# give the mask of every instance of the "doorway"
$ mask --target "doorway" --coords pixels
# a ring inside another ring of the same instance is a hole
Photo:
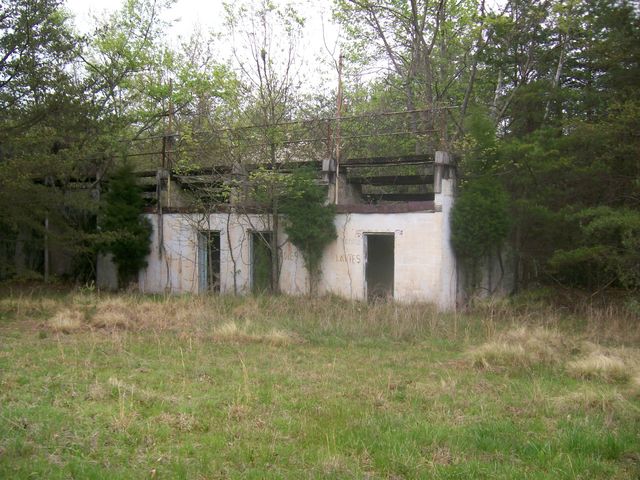
[[[272,277],[272,255],[270,246],[272,241],[272,232],[251,232],[251,269],[252,289],[253,293],[273,292]]]
[[[394,233],[365,234],[365,288],[367,300],[392,299],[394,294]]]
[[[198,236],[198,260],[199,282],[199,291],[203,293],[206,292],[220,292],[220,267],[221,263],[220,258],[220,231],[201,231]]]

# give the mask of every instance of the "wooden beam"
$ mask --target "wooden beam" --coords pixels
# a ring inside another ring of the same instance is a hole
[[[155,196],[155,193],[157,189],[157,187],[155,183],[146,183],[144,184],[140,184],[138,185],[140,188],[142,192],[152,192]]]
[[[382,186],[403,185],[432,185],[434,179],[433,175],[388,175],[386,176],[373,176],[351,177],[347,178],[348,182],[354,184]]]
[[[184,176],[174,176],[175,180],[182,185],[188,186],[195,185],[215,186],[222,185],[224,182],[225,178],[218,176]]]
[[[322,162],[317,160],[312,160],[308,161],[301,161],[279,162],[274,163],[276,164],[266,163],[251,163],[244,165],[248,172],[260,168],[264,168],[268,170],[276,170],[280,172],[287,173],[302,167],[311,167],[317,170],[320,170],[322,166]]]
[[[433,154],[421,154],[419,155],[389,156],[379,157],[373,157],[351,158],[342,161],[341,166],[366,166],[389,165],[430,164],[434,162],[433,158],[434,158]]]

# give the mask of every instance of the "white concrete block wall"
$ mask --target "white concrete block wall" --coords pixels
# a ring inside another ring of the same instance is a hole
[[[421,301],[437,303],[443,309],[453,308],[455,298],[455,285],[442,285],[453,280],[451,273],[455,268],[446,245],[448,238],[444,220],[449,208],[442,212],[422,212],[387,214],[338,214],[335,221],[339,238],[326,248],[322,262],[322,272],[318,288],[320,293],[332,293],[351,299],[365,299],[365,233],[394,233],[394,299],[401,301]],[[162,259],[158,253],[157,215],[148,215],[153,226],[152,251],[148,258],[148,267],[139,273],[140,290],[149,293],[198,293],[198,245],[197,232],[209,229],[220,232],[221,262],[221,293],[234,293],[232,252],[235,260],[237,294],[249,293],[251,289],[250,230],[270,230],[267,220],[259,216],[232,215],[217,213],[206,216],[191,214],[164,214],[164,250]],[[293,245],[286,243],[282,250],[281,288],[284,293],[303,294],[309,291],[308,277],[301,254]],[[281,232],[282,242],[287,237]]]
[[[148,267],[139,274],[139,288],[146,293],[195,293],[199,292],[198,257],[198,231],[220,231],[221,279],[221,293],[234,293],[234,282],[233,273],[235,268],[235,288],[239,294],[248,293],[250,289],[250,230],[269,230],[268,226],[261,216],[230,215],[220,213],[206,216],[194,214],[166,214],[162,216],[164,228],[164,248],[163,255],[159,256],[158,241],[158,215],[147,215],[153,226],[151,253],[148,258]]]
[[[365,299],[365,234],[370,233],[394,233],[394,299],[402,301],[437,301],[440,273],[440,253],[442,214],[421,212],[417,213],[383,214],[341,214],[336,217],[338,239],[329,246],[325,252],[322,264],[322,278],[320,284],[320,291],[360,300]]]

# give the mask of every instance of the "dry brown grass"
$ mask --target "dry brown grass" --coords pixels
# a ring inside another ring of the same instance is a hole
[[[468,351],[467,356],[476,367],[489,369],[496,368],[526,368],[538,365],[545,365],[556,368],[561,367],[570,375],[576,378],[588,380],[597,380],[616,383],[628,383],[633,390],[640,391],[640,350],[628,347],[607,348],[589,341],[579,342],[577,336],[562,334],[558,331],[540,327],[529,327],[523,326],[496,334],[493,339]],[[635,378],[638,382],[638,388],[634,387]],[[592,401],[584,398],[583,401]]]
[[[61,309],[58,303],[52,310],[58,310],[46,323],[47,327],[55,332],[74,333],[92,328],[107,329],[126,329],[131,327],[133,318],[135,314],[136,306],[124,299],[116,298],[97,299],[81,298],[75,295],[69,302],[65,302],[66,306]]]
[[[229,321],[215,328],[212,336],[215,341],[224,342],[235,342],[239,343],[252,341],[252,336],[247,331],[247,326],[239,326],[233,321]]]
[[[5,314],[14,314],[17,318],[22,319],[26,317],[34,317],[51,314],[60,308],[60,302],[51,298],[45,297],[21,296],[11,297],[0,298],[0,315]]]
[[[566,368],[569,374],[577,378],[592,379],[597,379],[609,382],[619,382],[623,383],[628,382],[640,373],[640,353],[637,349],[625,348],[613,348],[607,349],[590,342],[585,342],[582,346],[582,356],[574,360],[567,363]]]
[[[81,320],[79,327],[110,330],[124,330],[141,331],[145,330],[162,331],[167,330],[197,332],[203,325],[207,325],[210,317],[204,303],[196,298],[190,301],[169,298],[164,301],[157,301],[143,297],[127,296],[74,295],[64,304],[69,305],[60,310],[61,304],[53,301],[51,308],[54,312],[59,310],[49,321],[50,325],[63,311],[67,317],[77,318]],[[68,333],[82,330],[82,328],[69,328]]]
[[[628,303],[615,296],[595,296],[574,290],[541,289],[537,290],[525,291],[513,298],[500,298],[480,299],[474,302],[466,313],[477,316],[499,327],[513,324],[537,326],[554,329],[560,325],[571,326],[573,330],[596,343],[621,343],[629,345],[640,344],[640,318],[637,311],[629,308]]]
[[[195,339],[211,339],[222,342],[259,342],[282,346],[300,342],[302,337],[314,341],[329,338],[388,338],[412,341],[430,336],[459,340],[486,337],[489,341],[468,353],[474,365],[485,367],[527,367],[539,364],[563,364],[569,356],[567,351],[575,348],[568,339],[578,337],[600,343],[633,344],[635,338],[640,342],[640,323],[621,315],[621,310],[613,308],[585,309],[585,317],[577,317],[570,313],[537,304],[512,304],[506,300],[485,301],[472,311],[460,314],[442,314],[430,305],[381,302],[370,304],[346,301],[335,297],[308,297],[264,296],[240,298],[227,296],[185,296],[149,297],[137,295],[107,295],[94,292],[77,292],[54,298],[31,296],[0,298],[0,313],[7,312],[16,318],[50,318],[44,328],[71,333],[89,329],[142,331],[169,332]],[[80,320],[65,323],[58,315]],[[567,337],[560,335],[561,331],[573,332]]]
[[[250,319],[254,318],[258,316],[262,313],[260,307],[257,302],[255,298],[251,297],[246,299],[246,301],[239,305],[233,308],[231,313],[233,318],[242,319]]]
[[[567,371],[572,375],[579,378],[585,378],[589,379],[596,378],[613,382],[625,382],[630,379],[632,373],[623,360],[616,356],[602,353],[592,353],[587,356],[577,360],[567,363]]]
[[[141,388],[134,384],[125,382],[122,380],[115,377],[110,377],[106,383],[115,390],[119,396],[133,397],[148,402],[157,402],[173,404],[177,404],[180,400],[178,397],[169,395],[164,395],[149,389]]]
[[[125,299],[117,298],[110,298],[105,301],[98,303],[95,314],[90,318],[90,325],[96,328],[115,329],[115,328],[126,329],[131,328],[135,321],[137,306],[133,305]]]
[[[158,301],[138,298],[134,305],[135,325],[142,330],[148,330],[163,331],[163,330],[196,332],[211,325],[216,314],[216,305],[208,302],[206,297],[184,298],[174,298],[168,297]]]
[[[293,344],[301,343],[304,341],[298,335],[282,330],[274,328],[265,333],[261,334],[259,337],[261,342],[266,343],[273,346],[287,346]]]
[[[633,406],[625,398],[623,394],[617,391],[613,391],[606,389],[595,389],[586,386],[577,391],[551,399],[551,403],[559,412],[567,414],[574,412],[586,413],[589,412],[609,414],[617,413],[621,414],[633,412]]]
[[[336,478],[354,478],[354,473],[350,468],[349,460],[344,455],[332,454],[325,458],[321,461],[320,468],[323,477]]]
[[[252,331],[251,322],[246,322],[240,326],[234,321],[228,321],[215,328],[212,335],[214,341],[225,343],[229,342],[234,343],[264,343],[274,346],[287,346],[292,344],[301,343],[302,339],[297,335],[283,330],[274,328],[265,332]]]
[[[585,307],[581,313],[580,316],[586,320],[585,336],[597,343],[620,343],[630,345],[640,345],[640,317],[630,312],[622,305],[610,305],[604,308]]]
[[[103,384],[96,381],[88,387],[86,397],[88,400],[97,401],[103,400],[109,396],[107,390]]]
[[[57,313],[51,318],[48,320],[47,325],[53,332],[59,332],[67,334],[73,333],[82,330],[85,325],[84,320],[84,313],[76,309],[71,309],[65,308]]]
[[[183,432],[192,432],[197,426],[197,419],[192,415],[184,413],[173,413],[165,412],[157,416],[155,420],[160,423],[167,425],[173,429]]]
[[[468,355],[474,365],[482,368],[501,367],[529,367],[539,364],[553,365],[561,362],[569,347],[565,337],[558,332],[540,327],[535,328],[519,327],[496,335],[495,339],[469,350]]]

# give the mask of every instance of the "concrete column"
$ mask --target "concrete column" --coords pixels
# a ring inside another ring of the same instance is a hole
[[[328,186],[327,199],[327,203],[331,204],[335,202],[337,184],[336,179],[336,163],[335,159],[331,157],[328,157],[322,160],[322,182]]]
[[[440,288],[438,306],[442,311],[454,311],[456,307],[457,283],[457,271],[456,260],[451,243],[450,217],[454,202],[456,182],[455,167],[453,160],[448,152],[438,151],[435,155],[434,182],[434,203],[441,208],[442,216],[441,241],[441,259]]]

